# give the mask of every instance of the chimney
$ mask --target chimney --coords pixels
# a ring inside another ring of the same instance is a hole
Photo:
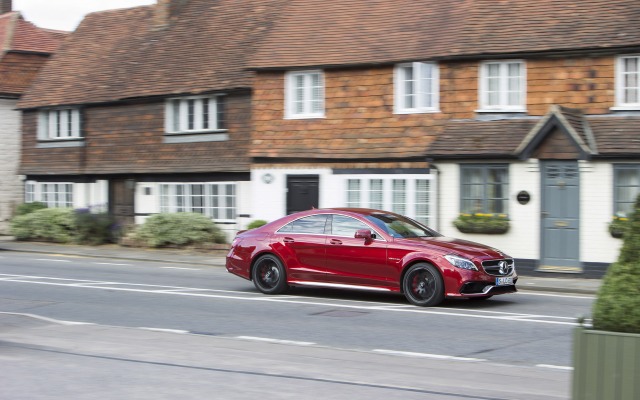
[[[155,7],[154,24],[155,29],[161,29],[166,27],[170,25],[172,17],[173,17],[178,13],[180,9],[188,0],[157,0],[157,3]],[[1,2],[6,0],[0,0]]]
[[[0,0],[0,14],[3,14],[8,13],[12,11],[12,0]]]

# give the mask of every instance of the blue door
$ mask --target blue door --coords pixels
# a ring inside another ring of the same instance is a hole
[[[542,182],[541,249],[541,257],[539,270],[553,272],[582,272],[579,257],[579,167],[577,161],[541,161]]]

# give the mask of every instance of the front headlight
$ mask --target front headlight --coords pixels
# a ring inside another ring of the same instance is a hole
[[[454,266],[460,268],[464,269],[477,271],[478,270],[474,263],[468,259],[464,258],[454,255],[445,255],[444,258]]]

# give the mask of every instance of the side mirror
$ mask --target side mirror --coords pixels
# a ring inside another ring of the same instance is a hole
[[[371,232],[370,230],[366,229],[359,229],[361,230],[357,230],[354,236],[356,238],[360,238],[365,240],[365,243],[369,243],[374,239],[376,238],[376,235]]]

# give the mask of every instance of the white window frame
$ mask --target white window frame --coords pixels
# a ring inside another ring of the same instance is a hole
[[[439,112],[439,67],[437,63],[429,62],[414,62],[410,63],[397,64],[394,70],[395,106],[395,113],[402,114]],[[405,103],[407,95],[407,84],[408,80],[406,74],[406,68],[412,68],[413,74],[411,95],[412,93],[414,103],[412,107],[408,107]],[[425,90],[424,84],[427,79],[431,82],[431,91]],[[425,67],[430,67],[431,76],[425,76]]]
[[[37,202],[41,202],[45,204],[50,208],[74,208],[74,184],[71,182],[48,182],[26,181],[25,184],[25,203]]]
[[[615,95],[616,101],[615,107],[612,107],[613,110],[636,110],[640,109],[640,55],[636,54],[632,55],[621,55],[616,58],[615,75],[615,85],[616,91]],[[638,97],[636,102],[629,102],[625,101],[625,90],[628,88],[625,85],[625,76],[631,73],[636,74],[636,86],[635,88],[638,92]],[[637,62],[636,71],[625,71],[624,64],[626,59],[635,59]]]
[[[186,134],[196,133],[226,131],[224,124],[226,110],[224,106],[224,95],[217,95],[213,96],[193,96],[170,98],[165,101],[165,132],[171,134],[188,133]],[[190,103],[193,104],[194,112],[193,126],[189,127]],[[205,104],[208,110],[206,119],[204,114]],[[223,118],[219,121],[219,113],[223,112]],[[218,109],[222,106],[222,110]]]
[[[38,140],[44,141],[75,140],[82,138],[81,125],[81,117],[79,108],[66,107],[68,108],[45,109],[38,112],[38,127],[37,132]]]
[[[325,115],[325,80],[323,70],[307,70],[305,71],[290,71],[285,74],[285,119],[323,118]],[[313,76],[318,74],[320,83],[318,87],[313,85]],[[302,78],[303,82],[302,88],[295,85],[298,78]],[[313,110],[314,101],[319,103],[319,110]],[[296,105],[302,102],[302,110],[297,110]],[[302,91],[302,98],[298,101],[298,90]],[[318,97],[314,97],[314,90],[316,90]]]
[[[480,64],[479,100],[480,104],[480,109],[476,112],[526,112],[527,90],[526,82],[527,78],[526,63],[522,60],[501,60],[499,61],[485,61]],[[520,74],[518,82],[519,88],[519,105],[509,105],[509,81],[508,68],[509,64],[520,64]],[[498,104],[489,104],[488,81],[488,70],[490,65],[499,65],[498,86]]]
[[[374,208],[400,213],[432,227],[436,227],[435,182],[435,177],[431,175],[416,175],[365,174],[361,175],[352,175],[343,179],[344,204],[349,207]],[[421,181],[427,181],[426,193],[418,193]],[[353,192],[355,188],[354,181],[359,181],[360,194],[356,197]],[[393,190],[404,185],[404,194]],[[373,204],[382,193],[381,204]],[[382,183],[381,189],[373,186],[378,184]]]
[[[238,198],[237,193],[237,184],[233,182],[159,182],[158,199],[161,213],[192,212],[198,212],[207,216],[216,222],[236,222]],[[191,199],[196,196],[192,192],[192,185],[202,185],[204,189],[202,194],[197,196],[202,196],[203,200],[202,206],[194,207]],[[178,201],[180,197],[183,200],[182,203]],[[231,193],[227,193],[230,187]],[[232,214],[229,219],[229,212]],[[197,210],[201,208],[203,212]]]

